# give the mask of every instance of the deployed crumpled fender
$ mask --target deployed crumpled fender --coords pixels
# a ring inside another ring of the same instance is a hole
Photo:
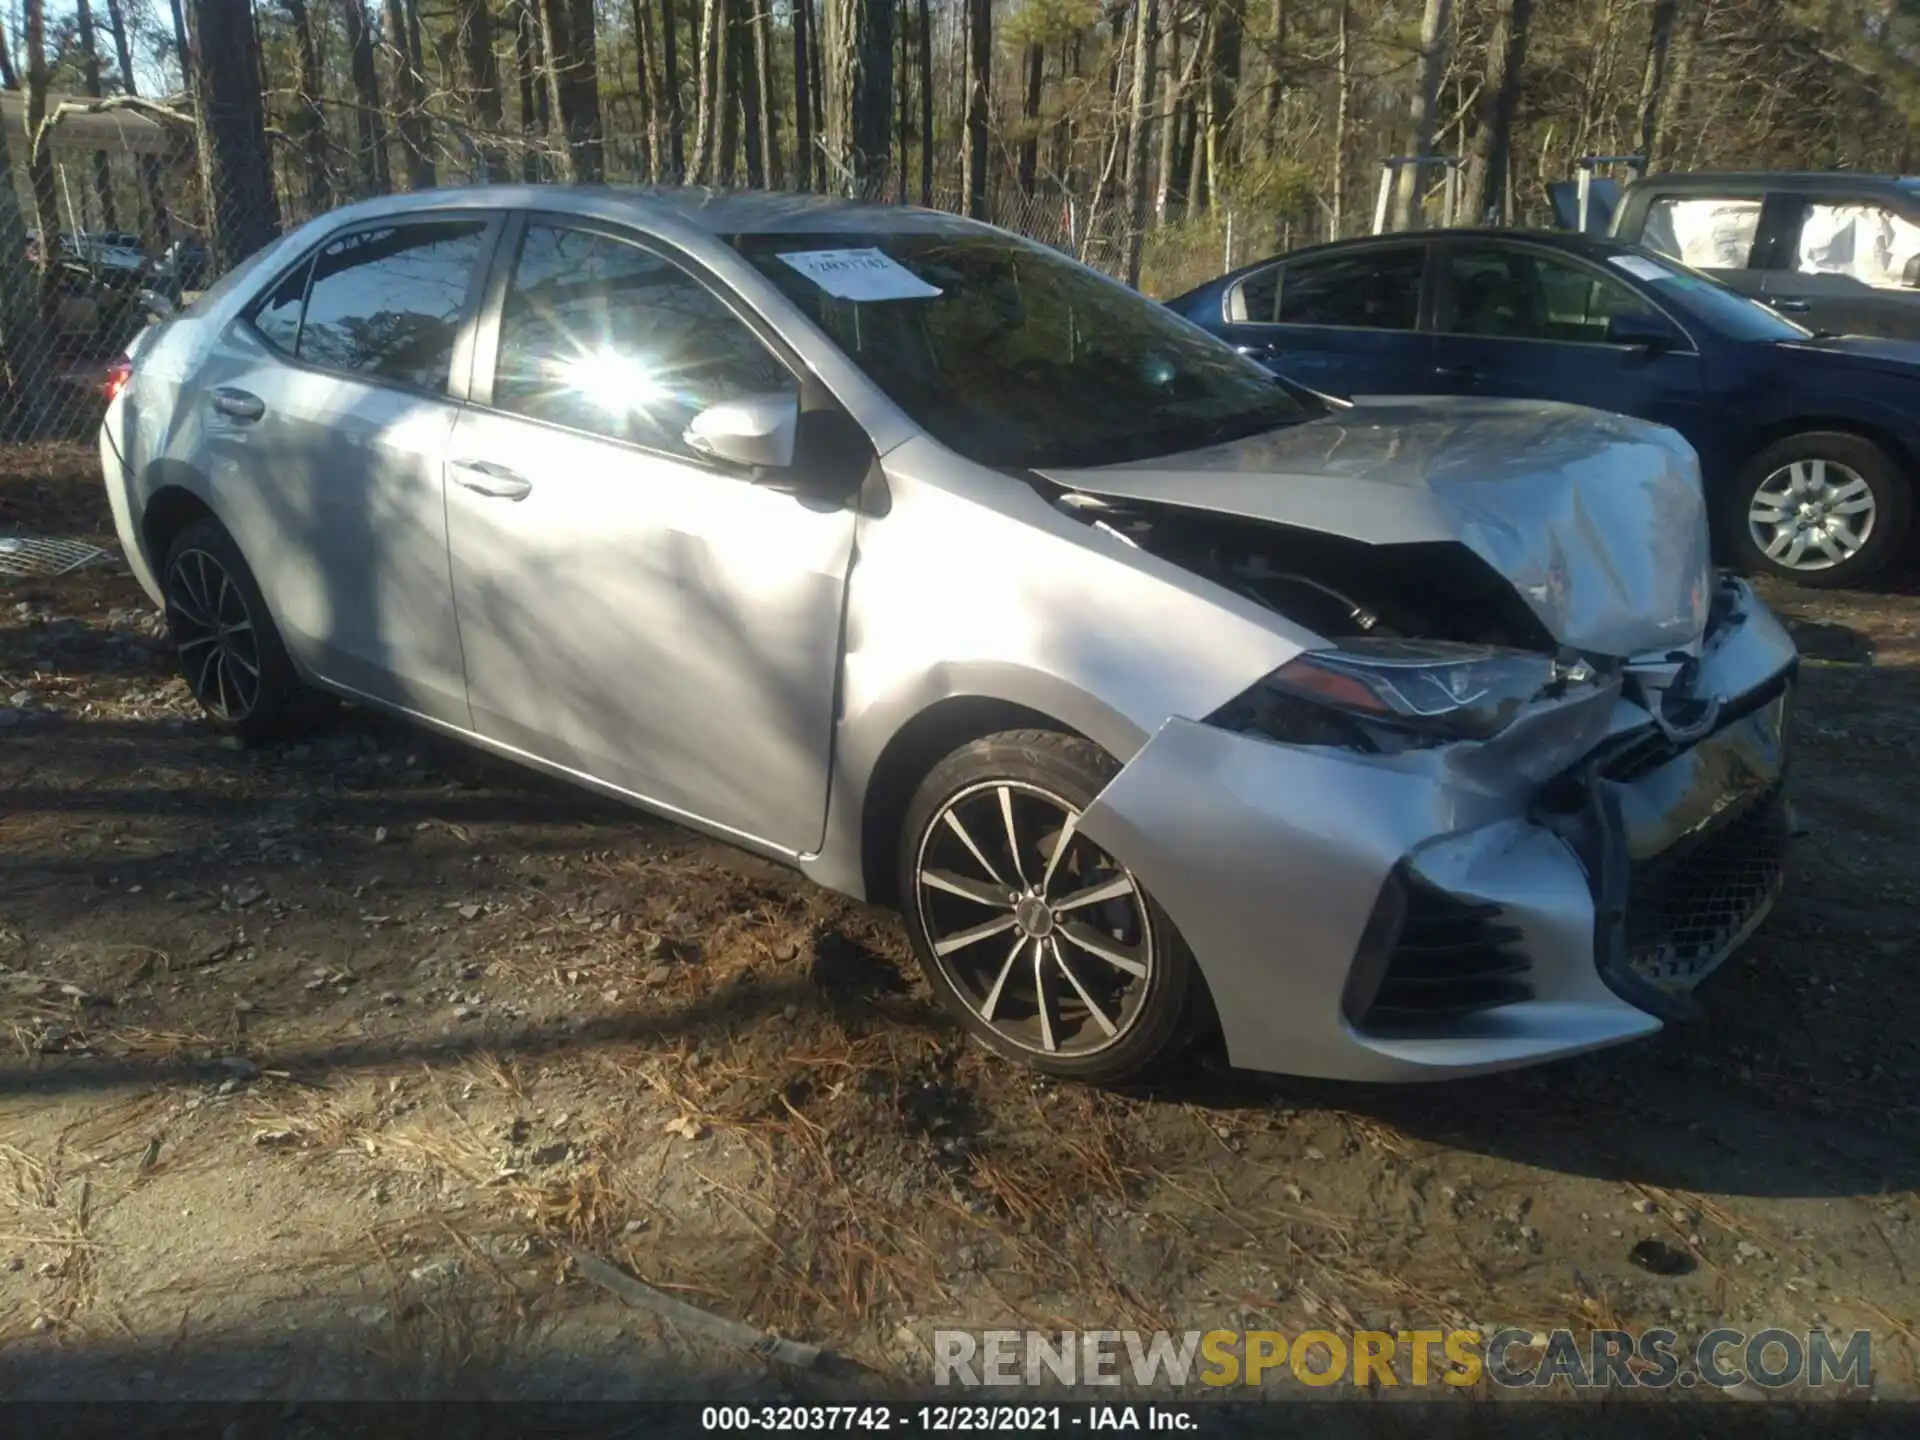
[[[1708,520],[1696,456],[1681,436],[1666,427],[1549,401],[1419,399],[1369,400],[1310,423],[1181,455],[1108,467],[1045,472],[1054,483],[1097,496],[1210,511],[1382,545],[1443,541],[1462,543],[1511,583],[1556,641],[1583,652],[1624,657],[1683,647],[1700,638],[1712,585]]]

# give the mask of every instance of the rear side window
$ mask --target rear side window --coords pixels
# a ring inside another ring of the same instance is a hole
[[[296,269],[265,295],[248,318],[269,342],[309,364],[354,373],[435,393],[446,393],[455,341],[467,314],[469,297],[489,221],[480,218],[412,223],[354,231],[327,244],[312,261]]]
[[[1284,324],[1411,331],[1418,325],[1425,258],[1425,247],[1418,246],[1386,247],[1292,262],[1279,267],[1278,288],[1272,319]]]
[[[1663,196],[1655,198],[1647,209],[1640,242],[1649,249],[1696,269],[1749,269],[1761,221],[1762,201],[1758,198],[1691,196]]]

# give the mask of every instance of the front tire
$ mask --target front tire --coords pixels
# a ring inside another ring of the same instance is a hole
[[[205,715],[216,728],[249,744],[281,734],[291,719],[298,679],[258,586],[232,537],[217,521],[204,517],[185,526],[169,546],[161,577],[166,621],[181,673]]]
[[[1809,432],[1779,440],[1749,460],[1727,491],[1721,520],[1735,553],[1749,573],[1772,575],[1806,587],[1831,588],[1864,583],[1883,573],[1898,555],[1908,533],[1912,507],[1911,484],[1897,463],[1879,446],[1863,437],[1840,432]]]
[[[1192,1034],[1201,986],[1190,954],[1171,922],[1133,874],[1075,828],[1084,810],[1120,767],[1086,740],[1042,730],[994,734],[957,749],[927,775],[909,807],[900,848],[900,892],[907,930],[921,968],[941,1001],[973,1036],[995,1052],[1048,1074],[1101,1084],[1140,1080],[1175,1056]]]

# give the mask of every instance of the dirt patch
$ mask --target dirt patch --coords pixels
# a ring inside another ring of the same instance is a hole
[[[1203,1059],[1154,1090],[1121,1095],[1047,1084],[967,1046],[912,973],[897,923],[729,849],[345,707],[296,745],[229,750],[200,727],[164,656],[152,610],[119,567],[0,589],[0,1297],[0,1334],[24,1384],[101,1383],[139,1394],[648,1393],[778,1384],[586,1285],[566,1256],[578,1244],[693,1304],[845,1355],[889,1378],[921,1375],[935,1325],[1103,1328],[1654,1324],[1872,1327],[1879,1388],[1911,1393],[1919,1296],[1920,944],[1915,943],[1920,603],[1910,596],[1775,594],[1808,649],[1794,793],[1805,822],[1789,896],[1755,945],[1702,991],[1706,1017],[1646,1044],[1516,1076],[1416,1090],[1373,1090],[1225,1076]],[[49,448],[3,460],[0,527],[112,541],[88,452]]]

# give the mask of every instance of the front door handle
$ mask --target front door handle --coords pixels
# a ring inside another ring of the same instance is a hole
[[[1797,314],[1806,313],[1810,310],[1809,302],[1803,299],[1787,297],[1769,297],[1766,302],[1770,306],[1780,312]]]
[[[265,413],[264,403],[259,397],[240,389],[232,387],[219,387],[211,392],[211,406],[219,413],[244,422],[258,421]]]
[[[1458,365],[1454,366],[1437,366],[1433,374],[1439,379],[1469,384],[1477,383],[1481,378],[1481,372],[1478,367],[1470,365]]]
[[[481,495],[518,501],[526,497],[533,488],[530,481],[510,469],[485,461],[455,461],[450,464],[450,473],[456,484]]]

